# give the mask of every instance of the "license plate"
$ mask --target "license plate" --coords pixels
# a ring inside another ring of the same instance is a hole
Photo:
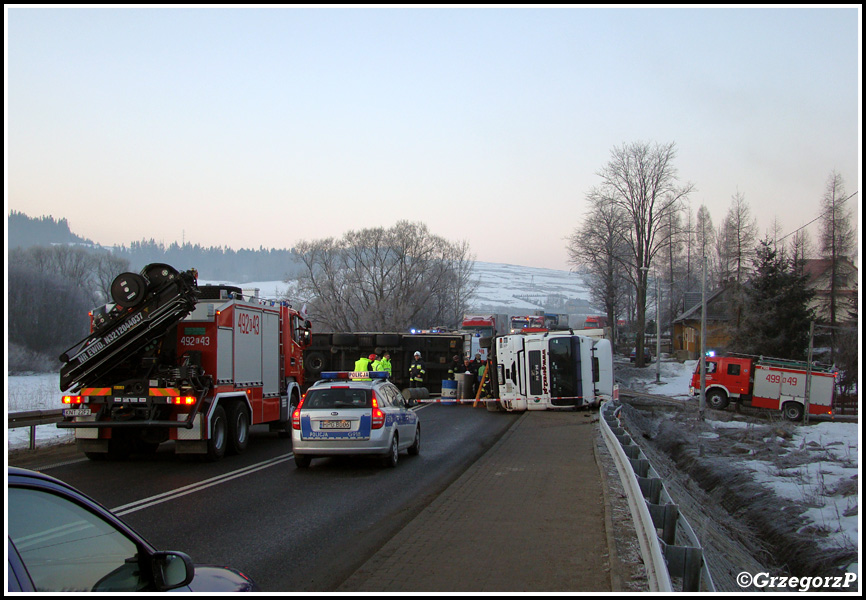
[[[320,422],[320,429],[350,429],[351,427],[350,421],[346,420],[324,420]]]
[[[76,409],[63,409],[63,416],[90,416],[92,413],[90,408],[80,408]]]

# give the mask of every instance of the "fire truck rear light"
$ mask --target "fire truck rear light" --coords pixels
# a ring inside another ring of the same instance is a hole
[[[84,401],[83,397],[79,396],[63,396],[62,403],[67,404],[80,404]]]
[[[191,405],[195,404],[195,397],[191,396],[177,396],[179,397],[174,397],[172,403],[176,405]]]

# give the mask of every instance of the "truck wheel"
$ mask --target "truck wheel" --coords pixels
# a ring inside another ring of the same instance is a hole
[[[332,341],[333,345],[338,346],[354,346],[357,342],[357,338],[355,334],[345,333],[336,333],[332,335]]]
[[[231,454],[239,454],[245,450],[248,444],[249,438],[250,418],[245,406],[239,402],[234,402],[229,407],[227,412],[228,434],[228,442],[227,451]]]
[[[784,417],[788,420],[794,422],[801,422],[804,414],[804,406],[796,402],[788,402],[783,405],[782,410]]]
[[[377,346],[388,347],[395,347],[400,345],[400,334],[378,334],[376,337]]]
[[[207,442],[207,459],[210,461],[215,461],[220,459],[225,455],[228,438],[228,431],[227,420],[225,411],[221,405],[218,405],[214,412],[212,420],[212,428],[210,434],[210,438]]]
[[[312,351],[307,353],[304,360],[305,367],[314,378],[318,378],[325,365],[324,354],[320,351]]]
[[[722,390],[715,389],[707,392],[706,400],[709,406],[714,409],[721,410],[727,407],[729,403],[728,395]]]

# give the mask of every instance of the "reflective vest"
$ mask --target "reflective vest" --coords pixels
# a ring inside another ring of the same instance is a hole
[[[354,371],[357,372],[366,372],[371,370],[370,359],[366,357],[361,357],[355,362]],[[370,380],[370,378],[362,377],[357,377],[352,380]]]
[[[379,371],[386,371],[391,377],[392,371],[392,366],[391,361],[383,357],[374,365],[374,370]]]

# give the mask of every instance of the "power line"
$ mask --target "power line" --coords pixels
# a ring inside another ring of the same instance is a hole
[[[832,210],[832,208],[824,212],[808,223],[795,230],[776,240],[777,243],[794,234],[804,229],[813,223],[822,218]],[[855,192],[851,194],[851,195],[839,202],[839,206],[844,203],[859,192]]]

